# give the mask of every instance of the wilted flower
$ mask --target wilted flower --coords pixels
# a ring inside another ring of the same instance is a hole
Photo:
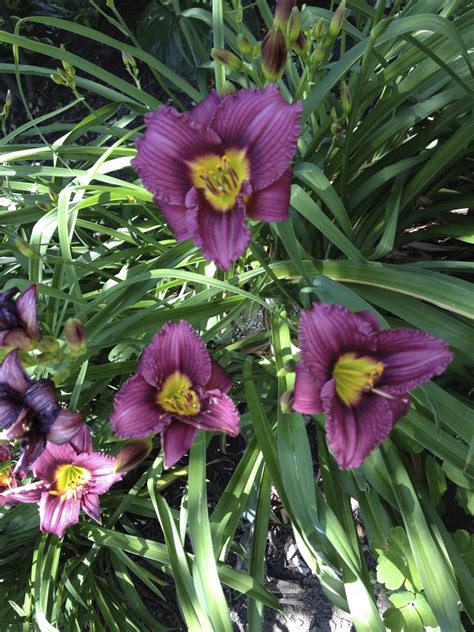
[[[38,458],[43,451],[47,440],[53,443],[62,444],[70,440],[80,429],[83,422],[81,414],[68,411],[62,408],[58,402],[54,384],[50,379],[33,380],[26,374],[21,365],[16,351],[11,351],[0,365],[0,428],[5,430],[4,435],[5,439],[21,439],[21,456],[15,468],[15,472],[24,472],[33,461]]]
[[[376,317],[369,311],[353,313],[342,306],[318,303],[302,315],[299,327],[301,363],[296,366],[295,398],[293,406],[296,411],[309,414],[326,413],[326,428],[328,444],[341,468],[354,468],[359,466],[370,452],[387,437],[395,423],[408,411],[410,404],[409,391],[443,372],[453,357],[445,341],[418,330],[403,328],[380,331]]]
[[[39,504],[41,531],[55,534],[60,537],[64,535],[66,528],[78,522],[81,508],[89,516],[100,523],[99,495],[105,493],[116,482],[123,477],[114,470],[115,459],[104,453],[92,451],[92,446],[89,430],[85,427],[79,434],[78,440],[60,446],[48,442],[43,453],[33,464],[33,475],[42,480],[4,492],[0,496],[7,502],[15,501]]]
[[[0,292],[0,346],[15,348],[25,351],[31,350],[34,341],[38,340],[40,336],[37,323],[36,308],[36,285],[32,284],[27,288],[15,299],[13,297],[20,291],[16,288],[12,288],[4,292]]]
[[[245,223],[246,218],[268,221],[284,221],[288,216],[291,175],[289,163],[294,154],[300,129],[301,103],[290,105],[283,100],[276,85],[263,89],[247,89],[221,98],[214,91],[188,113],[179,113],[174,108],[161,106],[156,112],[144,115],[147,126],[146,134],[137,141],[138,155],[132,162],[144,184],[154,195],[154,199],[179,240],[191,238],[201,247],[205,257],[214,261],[224,270],[245,251],[250,238],[250,232]]]
[[[136,373],[126,381],[115,398],[115,409],[110,421],[113,431],[122,438],[144,437],[156,432],[161,432],[165,467],[171,467],[189,450],[198,430],[219,431],[235,436],[239,433],[239,413],[233,402],[226,394],[232,386],[232,381],[222,367],[211,359],[201,338],[186,321],[167,323],[144,350]]]
[[[287,50],[285,37],[282,31],[277,27],[273,27],[266,34],[262,42],[261,54],[262,58],[262,68],[264,76],[268,81],[275,82],[279,80],[283,74],[286,65],[287,57]]]

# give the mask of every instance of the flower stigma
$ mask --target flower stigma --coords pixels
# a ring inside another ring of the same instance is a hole
[[[191,171],[191,176],[194,186],[202,191],[207,201],[218,211],[225,212],[231,209],[234,205],[242,187],[243,182],[249,178],[249,164],[244,150],[235,150],[229,150],[222,156],[215,154],[201,156],[188,163]]]
[[[332,374],[336,382],[336,392],[341,401],[348,406],[357,404],[362,393],[373,389],[375,380],[381,376],[384,368],[383,363],[368,356],[357,357],[355,353],[351,352],[341,355],[334,368]]]
[[[156,397],[156,401],[165,411],[179,415],[186,416],[194,416],[199,413],[201,407],[198,395],[191,387],[191,383],[188,377],[177,370],[167,378],[158,392]]]

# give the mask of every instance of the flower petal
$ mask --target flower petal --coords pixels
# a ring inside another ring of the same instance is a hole
[[[239,420],[240,422],[240,414],[231,398],[224,394],[217,396],[210,393],[207,399],[203,399],[201,411],[194,417],[183,419],[186,423],[203,430],[223,432],[232,436],[237,436],[240,431]]]
[[[335,389],[335,380],[333,379],[326,383],[321,393],[323,405],[326,415],[326,424],[327,442],[340,468],[355,468],[360,466],[370,452],[388,436],[393,426],[392,410],[386,398],[371,394],[363,395],[356,407],[345,406],[337,396]]]
[[[191,238],[191,232],[188,227],[186,215],[187,213],[187,208],[183,205],[170,204],[155,197],[153,202],[158,206],[166,221],[169,225],[171,229],[175,234],[178,241],[184,241]]]
[[[25,403],[35,414],[39,428],[43,432],[47,432],[57,418],[60,411],[60,407],[57,400],[57,396],[55,386],[51,379],[42,379],[31,384],[24,394],[23,399]]]
[[[293,409],[298,412],[305,414],[317,414],[323,412],[320,396],[320,391],[311,375],[305,369],[301,363],[297,363],[295,368],[296,376],[294,391]]]
[[[56,471],[60,465],[68,464],[72,464],[77,455],[74,449],[68,444],[58,445],[48,442],[42,454],[33,462],[32,469],[35,476],[50,484],[54,482],[56,478]]]
[[[246,208],[246,213],[248,217],[257,220],[272,222],[279,222],[288,219],[289,215],[290,192],[292,173],[292,169],[287,169],[280,178],[269,186],[261,190],[256,191],[251,195]]]
[[[211,375],[208,382],[204,387],[206,391],[214,390],[218,390],[225,394],[231,389],[234,383],[232,379],[222,366],[218,363],[211,359]]]
[[[39,503],[41,496],[45,489],[45,485],[43,481],[39,481],[18,487],[14,487],[5,491],[0,494],[1,498],[6,503],[16,502],[31,503]]]
[[[26,412],[23,408],[17,393],[15,391],[5,384],[0,384],[0,428],[7,429],[14,425],[22,411]]]
[[[138,154],[131,164],[138,173],[145,187],[161,200],[170,204],[183,205],[187,191],[192,187],[190,175],[186,163],[198,155],[214,153],[221,148],[221,141],[217,134],[208,127],[195,122],[190,115],[177,112],[174,108],[162,106],[157,111],[144,115],[147,128],[144,136],[137,141]]]
[[[32,284],[21,293],[15,302],[17,312],[28,336],[32,339],[37,339],[40,337],[37,320],[37,311],[36,307],[37,293],[37,288],[36,284]]]
[[[115,397],[114,404],[114,411],[110,419],[110,424],[115,434],[123,438],[138,437],[144,437],[161,430],[169,421],[169,416],[161,414],[155,402],[157,389],[148,383],[141,374],[137,373],[125,382]]]
[[[211,124],[227,147],[246,148],[250,162],[252,187],[256,190],[264,189],[281,177],[287,169],[294,156],[299,135],[302,106],[300,102],[290,105],[283,99],[277,86],[272,85],[262,89],[254,89],[242,90],[232,95],[225,97],[217,108]]]
[[[104,453],[98,452],[84,453],[77,455],[73,462],[74,465],[85,468],[91,472],[92,476],[91,480],[87,484],[87,491],[92,493],[101,494],[106,492],[116,482],[122,479],[122,474],[116,473],[114,468],[115,464],[115,458]]]
[[[19,359],[17,351],[14,350],[7,354],[0,366],[0,383],[5,383],[11,388],[20,393],[24,393],[32,383],[29,377],[23,369]]]
[[[37,428],[37,426],[33,425],[21,441],[21,450],[20,457],[14,469],[14,473],[26,473],[32,463],[36,461],[44,451],[46,444],[46,435]]]
[[[60,408],[57,416],[54,422],[50,427],[47,434],[47,438],[51,443],[62,444],[72,440],[81,429],[83,425],[83,416],[79,413]]]
[[[212,90],[210,94],[196,105],[192,109],[189,113],[193,120],[203,125],[206,125],[210,123],[221,100],[216,91]]]
[[[164,457],[164,464],[165,468],[171,467],[187,453],[197,434],[197,430],[193,427],[186,424],[174,421],[162,431],[162,446]]]
[[[76,452],[78,454],[85,452],[87,453],[92,452],[92,439],[90,430],[88,426],[83,422],[80,428],[69,442],[70,445]]]
[[[70,526],[77,523],[79,520],[80,509],[81,503],[79,499],[70,498],[66,499],[64,496],[47,493],[43,493],[39,504],[40,520],[40,528],[43,533],[52,533],[62,538],[66,529]]]
[[[148,383],[156,389],[164,379],[175,372],[180,372],[189,378],[193,387],[206,385],[211,375],[211,360],[203,340],[188,322],[184,321],[166,323],[154,337],[152,341],[145,349],[140,360],[138,371]],[[156,396],[156,390],[154,390],[153,398]],[[158,428],[156,432],[163,428]]]
[[[375,350],[377,341],[372,324],[365,318],[356,313],[351,312],[341,305],[318,303],[313,305],[312,309],[302,314],[299,325],[299,341],[303,366],[311,375],[315,381],[316,388],[321,388],[330,379],[332,370],[339,356],[347,351],[357,351],[370,352]]]
[[[201,199],[197,190],[193,187],[186,199],[186,203],[189,209],[187,219],[194,243],[202,248],[203,256],[212,261],[222,270],[227,270],[233,261],[237,260],[245,251],[250,240],[251,233],[245,224],[245,206],[243,202],[241,193],[234,208],[226,212],[213,210],[205,201]]]
[[[406,415],[410,407],[411,399],[409,393],[404,393],[397,397],[388,399],[388,402],[392,412],[392,426],[402,417]]]
[[[0,333],[0,346],[9,347],[14,349],[18,349],[23,351],[27,351],[31,350],[32,346],[31,339],[22,328],[14,328],[16,329],[7,330]]]
[[[100,507],[98,494],[91,493],[87,493],[82,496],[81,502],[81,506],[84,512],[90,517],[100,524],[101,524]]]
[[[389,393],[396,394],[404,393],[430,380],[433,376],[442,374],[453,358],[453,354],[449,350],[447,343],[443,340],[419,330],[404,328],[384,330],[378,334],[377,354],[384,365],[384,369],[380,383]]]

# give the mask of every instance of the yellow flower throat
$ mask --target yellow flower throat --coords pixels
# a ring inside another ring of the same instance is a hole
[[[190,168],[192,181],[195,187],[202,191],[207,201],[218,211],[225,212],[231,209],[234,205],[243,183],[249,176],[249,164],[244,150],[227,150],[224,155],[210,154],[199,157],[188,163]]]
[[[363,392],[369,391],[373,388],[375,380],[381,376],[384,368],[383,363],[367,356],[358,357],[353,352],[343,354],[336,363],[332,374],[336,382],[336,392],[341,401],[345,404],[349,406],[357,404]]]
[[[191,382],[187,376],[176,371],[167,378],[158,392],[156,396],[156,401],[165,411],[179,415],[186,416],[194,416],[199,413],[201,407],[198,395],[191,387]]]
[[[64,499],[77,498],[77,494],[91,478],[91,472],[86,468],[69,464],[59,465],[55,473],[56,489],[51,491],[50,493],[62,496]]]

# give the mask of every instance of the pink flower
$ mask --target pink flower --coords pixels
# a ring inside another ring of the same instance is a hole
[[[15,475],[12,470],[10,460],[11,457],[9,448],[6,445],[0,444],[0,506],[5,504],[15,502],[13,501],[8,501],[1,496],[1,493],[17,486],[17,480]]]
[[[343,306],[318,303],[301,316],[299,330],[301,361],[297,366],[293,408],[298,412],[310,414],[326,413],[326,429],[328,443],[340,468],[355,468],[361,465],[368,454],[388,436],[394,424],[408,411],[410,404],[409,391],[428,381],[434,376],[443,373],[453,356],[445,342],[422,331],[405,328],[380,330],[376,316],[367,311],[352,313]]]
[[[261,89],[247,89],[221,98],[214,92],[187,113],[180,113],[173,108],[160,106],[156,112],[145,114],[146,133],[137,143],[138,155],[131,163],[140,176],[145,187],[153,193],[155,201],[179,240],[191,238],[202,250],[204,257],[214,261],[219,268],[226,269],[244,253],[250,239],[250,231],[245,224],[247,219],[279,222],[288,218],[291,176],[290,162],[294,156],[300,131],[301,103],[290,105],[283,100],[276,85]]]
[[[32,284],[27,288],[15,299],[12,298],[19,292],[16,287],[4,292],[0,292],[0,346],[15,348],[25,351],[32,349],[32,342],[39,339],[40,335],[37,323],[36,310],[36,285]]]
[[[81,509],[89,516],[100,523],[99,495],[104,493],[123,476],[115,471],[115,458],[100,452],[93,452],[89,430],[84,426],[71,443],[59,446],[48,442],[43,453],[33,464],[33,474],[41,480],[30,484],[3,492],[0,496],[5,502],[15,501],[39,504],[41,531],[62,537],[68,527],[78,522]]]
[[[232,381],[222,367],[211,359],[201,338],[187,322],[181,321],[177,323],[167,322],[144,351],[136,373],[126,381],[115,398],[114,409],[110,422],[115,433],[123,438],[144,437],[156,432],[161,432],[165,467],[171,467],[189,450],[198,430],[221,431],[233,436],[239,434],[239,414],[233,402],[226,394],[232,386]]]

